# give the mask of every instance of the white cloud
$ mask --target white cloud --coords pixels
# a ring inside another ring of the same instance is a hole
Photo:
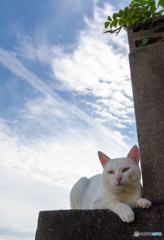
[[[69,209],[69,190],[60,186],[53,184],[48,184],[43,180],[38,182],[34,177],[19,169],[13,169],[9,166],[4,166],[0,165],[0,179],[1,177],[0,185],[1,203],[0,207],[1,219],[2,219],[0,229],[0,239],[13,239],[17,240],[19,239],[30,240],[34,239],[39,211],[44,210],[65,209]]]
[[[0,125],[1,129],[0,140],[1,152],[0,163],[7,166],[12,166],[13,168],[20,169],[24,172],[31,174],[38,180],[43,180],[49,183],[55,183],[62,186],[70,188],[79,177],[83,175],[90,176],[102,171],[97,155],[97,150],[102,150],[112,157],[117,157],[126,154],[130,148],[129,145],[124,142],[125,136],[119,135],[112,132],[99,123],[93,123],[93,126],[88,127],[84,124],[80,124],[75,127],[62,120],[60,125],[68,124],[68,126],[62,130],[59,125],[59,130],[55,129],[54,132],[52,128],[52,135],[46,136],[40,139],[33,139],[31,142],[20,135],[18,135],[3,122]],[[68,118],[67,114],[66,118]]]
[[[41,40],[41,39],[34,41],[35,40],[28,36],[23,36],[19,34],[18,35],[18,44],[15,48],[16,52],[19,53],[19,56],[23,56],[22,57],[33,61],[37,60],[45,64],[50,64],[52,58],[52,54],[51,47],[47,41],[46,36]],[[60,48],[56,48],[56,50],[57,52],[57,49],[60,50]],[[55,52],[55,49],[54,50]]]
[[[77,42],[72,45],[62,46],[52,46],[47,40],[46,33],[40,41],[27,36],[19,36],[19,46],[15,47],[16,53],[0,48],[0,62],[12,73],[17,77],[17,81],[22,80],[29,84],[34,89],[36,94],[33,98],[29,96],[17,111],[14,119],[0,119],[0,163],[2,179],[0,188],[7,188],[13,185],[36,183],[41,182],[34,190],[22,191],[3,194],[3,206],[8,205],[11,214],[7,214],[4,206],[0,211],[6,220],[1,227],[5,234],[4,239],[7,233],[6,225],[8,227],[10,236],[20,229],[23,229],[18,234],[22,239],[26,231],[26,221],[21,222],[25,214],[28,222],[34,226],[32,212],[37,216],[39,210],[65,208],[69,208],[69,191],[76,180],[84,175],[89,177],[102,171],[102,167],[98,160],[97,151],[101,150],[112,158],[126,156],[131,146],[127,143],[130,139],[127,135],[113,130],[117,128],[128,132],[128,126],[134,123],[132,95],[129,77],[129,69],[127,53],[126,33],[122,32],[119,36],[103,35],[103,21],[114,9],[106,3],[103,8],[98,8],[96,0],[94,0],[94,19],[85,18],[86,27],[79,32]],[[47,83],[23,65],[22,58],[47,64],[52,68],[51,80]],[[78,12],[83,1],[79,0],[73,5],[74,1],[70,0],[68,3],[69,7],[74,6],[73,11]],[[65,94],[69,93],[71,97],[61,97],[60,92]],[[16,215],[18,224],[12,224]],[[131,139],[131,145],[137,143]],[[16,209],[21,209],[18,215]],[[84,109],[87,105],[89,110]],[[11,178],[11,182],[6,181]]]
[[[133,109],[130,91],[124,88],[124,82],[127,89],[130,88],[128,64],[127,57],[120,52],[120,47],[124,41],[125,35],[123,34],[116,40],[112,37],[108,39],[101,34],[102,30],[99,25],[103,21],[104,13],[104,9],[100,9],[95,4],[94,11],[94,18],[91,25],[91,20],[86,19],[87,25],[86,29],[81,31],[75,50],[71,53],[65,53],[64,49],[56,47],[52,59],[52,67],[56,78],[61,81],[61,87],[66,91],[73,90],[79,93],[85,94],[89,93],[96,97],[95,104],[87,99],[81,100],[92,106],[98,116],[93,117],[81,110],[78,106],[66,101],[56,93],[43,81],[25,67],[18,59],[15,53],[0,49],[0,60],[6,68],[7,68],[21,79],[29,83],[41,95],[35,99],[28,99],[23,109],[19,110],[20,120],[14,121],[17,128],[10,129],[6,122],[1,122],[1,162],[23,170],[23,171],[31,173],[38,179],[44,179],[48,182],[58,182],[59,185],[70,187],[76,179],[82,175],[90,176],[99,169],[99,163],[95,164],[97,160],[97,151],[101,150],[113,157],[118,157],[127,153],[129,146],[126,142],[127,136],[112,130],[113,126],[122,129],[127,127],[126,124],[133,124],[133,117],[129,116]],[[36,58],[32,44],[28,48],[28,40],[25,44],[30,53],[29,59],[33,60]],[[36,132],[39,127],[41,139],[39,135],[31,140],[26,138],[27,133],[32,134]],[[118,46],[117,54],[112,45],[109,45],[109,39]],[[108,4],[104,8],[110,12],[112,9]],[[46,128],[46,133],[44,138],[42,134]],[[107,128],[103,123],[108,123]],[[97,28],[98,33],[94,34]]]
[[[39,179],[43,178],[49,182],[58,182],[59,185],[67,186],[71,186],[76,178],[82,175],[92,175],[99,167],[99,163],[95,164],[98,150],[102,150],[111,157],[117,157],[127,152],[129,147],[125,140],[130,139],[117,131],[113,132],[113,126],[122,129],[127,128],[126,124],[132,124],[134,120],[131,116],[133,109],[133,105],[130,92],[129,71],[127,56],[119,52],[125,39],[124,33],[118,38],[102,35],[102,30],[101,25],[106,11],[112,12],[112,8],[108,5],[105,5],[104,9],[98,8],[95,3],[94,10],[94,18],[91,23],[91,19],[85,19],[87,24],[86,28],[80,32],[79,38],[76,47],[72,53],[66,53],[63,48],[53,47],[58,50],[52,54],[52,67],[56,78],[61,81],[61,87],[66,91],[73,90],[87,96],[88,92],[93,95],[96,99],[94,103],[84,98],[83,102],[93,107],[93,112],[97,116],[93,117],[82,110],[76,105],[64,100],[49,86],[23,65],[15,53],[0,48],[0,60],[3,65],[22,80],[30,84],[40,95],[35,99],[28,99],[25,104],[23,109],[19,109],[19,119],[14,120],[15,128],[12,129],[7,122],[1,122],[1,162],[23,170],[33,174]],[[28,57],[32,60],[36,59],[34,47],[30,41],[30,47],[28,47],[28,40],[22,48],[31,51]],[[113,45],[108,44],[110,40],[117,45],[117,53],[114,49]],[[34,137],[37,132],[37,128],[40,133]],[[31,134],[33,138],[26,138]],[[46,56],[49,52],[46,49]],[[107,127],[103,123],[108,123]]]
[[[97,98],[97,102],[99,106],[99,111],[91,112],[99,114],[100,118],[106,111],[106,115],[112,114],[113,121],[110,121],[110,126],[115,126],[119,127],[121,123],[126,125],[134,123],[134,116],[132,94],[128,57],[128,46],[126,32],[122,31],[118,36],[106,34],[103,34],[104,29],[103,24],[108,15],[112,14],[114,10],[113,7],[105,3],[103,8],[97,7],[97,1],[93,1],[94,5],[93,12],[93,19],[85,17],[84,20],[86,24],[85,28],[79,32],[79,35],[77,41],[74,45],[60,46],[57,45],[53,46],[49,44],[45,33],[38,42],[39,37],[36,37],[37,41],[27,36],[23,37],[19,36],[19,46],[16,47],[18,54],[31,60],[38,60],[43,63],[49,64],[51,65],[54,76],[50,73],[50,77],[55,77],[55,82],[51,81],[51,85],[53,88],[68,92],[74,91],[87,97],[91,95]],[[42,91],[51,92],[50,88],[49,91],[42,81],[40,81],[42,85]],[[38,82],[37,77],[32,74],[31,78]],[[93,111],[95,103],[91,100],[90,105],[91,107],[93,103]],[[77,1],[77,5],[80,6],[81,1]],[[83,101],[84,104],[88,104],[88,98],[87,101]],[[118,107],[119,103],[123,108]],[[104,105],[100,105],[102,101]],[[71,1],[67,3],[70,5]]]
[[[0,209],[1,217],[4,219],[0,229],[2,238],[8,240],[11,235],[13,239],[22,239],[29,240],[33,239],[36,228],[38,214],[40,210],[70,209],[69,200],[69,193],[72,186],[81,176],[87,176],[89,177],[102,171],[102,168],[97,155],[97,150],[101,150],[112,157],[124,156],[128,152],[130,147],[124,143],[124,139],[120,133],[113,133],[104,128],[99,124],[90,129],[83,128],[79,129],[73,127],[69,130],[56,133],[55,137],[44,137],[44,139],[34,139],[30,142],[19,135],[15,135],[14,129],[10,129],[3,120],[1,124],[0,145],[0,170],[1,182],[0,180],[1,204]],[[28,229],[28,235],[26,234]]]
[[[36,75],[27,69],[18,59],[15,52],[9,51],[3,50],[5,49],[0,48],[0,61],[6,68],[19,77],[19,79],[27,82],[35,89],[40,93],[49,96],[47,95],[51,95],[55,96],[55,94],[47,84],[36,76]]]
[[[116,122],[113,121],[114,126],[121,127],[121,123],[117,121],[117,117],[125,124],[127,124],[127,119],[131,119],[131,122],[134,122],[134,118],[132,94],[130,79],[130,75],[128,59],[128,47],[126,35],[126,32],[121,32],[119,36],[103,35],[103,23],[106,16],[110,14],[113,10],[107,3],[103,8],[99,8],[95,3],[94,12],[94,17],[92,20],[85,17],[86,28],[80,32],[77,44],[76,49],[69,53],[65,52],[64,48],[60,50],[60,53],[53,57],[52,64],[52,68],[56,79],[60,80],[62,88],[66,91],[76,91],[87,96],[88,94],[96,97],[100,107],[98,113],[102,116],[106,111],[106,115],[112,114],[115,118]],[[89,105],[93,105],[91,101]],[[101,106],[101,101],[104,104]]]

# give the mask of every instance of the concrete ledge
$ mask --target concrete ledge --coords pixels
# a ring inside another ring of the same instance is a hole
[[[100,240],[114,240],[121,239],[119,240],[138,239],[145,239],[143,240],[152,239],[164,239],[164,204],[159,206],[154,206],[149,209],[134,209],[135,215],[135,221],[129,224],[121,221],[117,215],[108,210],[69,210],[47,211],[41,211],[39,214],[37,231],[35,240]],[[134,231],[143,232],[162,232],[163,236],[161,237],[150,237],[140,236],[136,238],[134,235]]]

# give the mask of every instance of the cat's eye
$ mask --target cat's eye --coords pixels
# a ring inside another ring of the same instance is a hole
[[[114,174],[114,171],[111,170],[107,172],[110,174]]]
[[[125,172],[129,170],[129,166],[128,168],[125,168],[121,171],[124,172]]]

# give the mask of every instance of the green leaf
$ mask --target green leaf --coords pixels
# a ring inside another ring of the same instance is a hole
[[[145,45],[149,42],[150,39],[146,38],[141,40],[143,41],[142,42],[139,46],[141,47]]]
[[[104,25],[105,25],[105,29],[108,28],[108,27],[110,23],[109,22],[105,22]]]
[[[146,22],[148,19],[146,16],[142,21],[142,23]]]
[[[113,21],[110,25],[111,30],[113,26]]]
[[[120,10],[119,13],[119,17],[122,17],[124,14],[123,10]]]
[[[156,15],[161,16],[164,11],[164,10],[162,10],[156,13],[158,14]]]
[[[113,22],[113,26],[116,27],[117,27],[118,20],[116,18]]]
[[[116,20],[118,16],[118,14],[116,13],[113,14],[113,19]]]
[[[124,12],[126,15],[128,13],[129,9],[128,7],[125,7]]]
[[[147,23],[147,20],[154,17],[160,16],[163,14],[164,10],[164,0],[131,0],[131,3],[126,7],[122,10],[119,10],[119,12],[112,15],[112,17],[108,16],[108,22],[104,22],[105,28],[110,27],[110,28],[117,27],[118,23],[120,26],[123,25],[133,27],[134,23],[136,26],[137,22],[140,29],[140,30],[144,30]],[[141,44],[142,46],[148,44],[146,43],[150,40],[146,39],[143,39],[143,41]],[[158,2],[158,4],[155,3]]]
[[[164,8],[164,1],[163,0],[159,0],[158,7],[160,7],[160,6]]]
[[[118,23],[119,23],[120,26],[126,23],[127,22],[123,19],[119,19]]]
[[[135,8],[139,8],[140,6],[140,4],[138,3],[134,3],[133,7]]]
[[[112,20],[110,16],[108,16],[108,21],[112,21]]]

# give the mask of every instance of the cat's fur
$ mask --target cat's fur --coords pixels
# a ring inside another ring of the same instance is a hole
[[[151,202],[143,197],[142,199],[140,180],[141,174],[140,169],[138,165],[139,159],[139,150],[137,146],[133,146],[133,147],[125,158],[121,158],[111,159],[102,152],[98,152],[99,158],[102,165],[104,169],[102,174],[96,175],[88,179],[85,177],[80,178],[79,180],[73,187],[70,194],[70,201],[72,209],[109,209],[118,215],[123,221],[128,223],[134,221],[134,213],[132,209],[135,207],[148,208],[151,206]]]

